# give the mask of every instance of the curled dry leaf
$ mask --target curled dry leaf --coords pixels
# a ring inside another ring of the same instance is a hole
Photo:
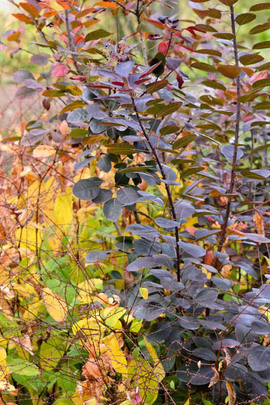
[[[253,218],[253,219],[257,233],[260,235],[265,236],[265,232],[263,216],[261,215],[256,211],[255,212]]]
[[[234,388],[234,384],[231,382],[225,381],[226,387],[228,394],[229,401],[228,404],[230,405],[234,405],[236,402],[236,393]]]

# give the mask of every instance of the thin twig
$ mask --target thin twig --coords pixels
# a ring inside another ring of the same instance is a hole
[[[76,52],[76,47],[73,39],[71,33],[69,19],[69,15],[68,10],[65,10],[65,21],[66,31],[69,48],[69,49],[71,52],[71,57],[72,59],[77,72],[80,75],[84,74],[83,73],[76,59],[76,57],[74,53]]]
[[[235,186],[236,170],[237,157],[239,138],[240,127],[241,115],[241,104],[239,100],[241,94],[240,75],[236,79],[237,98],[236,111],[235,136],[233,157],[232,161],[231,176],[229,191],[229,196],[223,223],[222,230],[220,236],[220,240],[218,248],[218,251],[221,251],[224,245],[226,238],[226,233],[229,219],[231,212],[231,205],[232,199],[231,195],[234,191]],[[230,5],[231,25],[232,32],[234,36],[233,40],[234,56],[235,66],[237,67],[239,66],[238,47],[236,37],[235,16],[234,11],[234,7]]]
[[[135,15],[136,13],[137,23],[137,30],[141,47],[144,60],[145,66],[148,66],[148,62],[147,53],[144,40],[143,35],[140,29],[141,21],[141,10],[139,6],[139,0],[137,0],[136,8]]]
[[[137,109],[134,98],[131,94],[131,98],[134,110],[143,134],[150,148],[150,149],[154,156],[160,171],[163,180],[167,180],[164,170],[159,157],[153,145],[152,144],[148,134],[145,129],[143,125]],[[180,251],[178,243],[179,241],[179,232],[178,227],[174,227],[176,247],[175,245],[176,257],[177,280],[180,281],[181,276],[180,271]],[[166,183],[165,182],[166,193],[167,193],[170,209],[171,216],[174,221],[177,221],[177,218],[173,201],[170,186]]]

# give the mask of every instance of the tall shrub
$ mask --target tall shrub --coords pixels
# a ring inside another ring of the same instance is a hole
[[[238,14],[241,0],[194,0],[187,5],[193,10],[195,23],[167,16],[165,4],[161,13],[156,1],[83,1],[71,0],[14,2],[19,9],[13,16],[35,32],[30,63],[40,67],[39,74],[23,69],[14,74],[14,80],[21,84],[16,93],[20,101],[38,96],[42,101],[43,113],[23,126],[23,135],[14,137],[17,159],[24,168],[27,159],[38,158],[35,181],[27,177],[29,189],[33,183],[38,190],[33,204],[31,218],[16,223],[17,235],[12,246],[20,254],[14,267],[26,270],[34,266],[34,274],[24,280],[30,283],[35,300],[24,301],[26,292],[18,287],[22,281],[15,274],[11,290],[18,291],[18,303],[5,317],[17,317],[18,328],[23,325],[15,343],[28,352],[26,361],[19,350],[6,344],[2,346],[3,362],[11,369],[11,378],[3,371],[3,395],[30,394],[33,402],[89,404],[216,404],[267,403],[270,364],[269,333],[269,256],[267,232],[269,198],[266,187],[270,173],[267,164],[269,109],[269,63],[264,57],[269,46],[267,38],[268,20],[256,24],[257,17],[270,9],[270,3],[258,3]],[[22,52],[23,30],[19,29],[4,34],[2,41]],[[41,302],[33,316],[42,328],[41,343],[37,337],[37,327],[31,326],[32,318],[25,315],[24,304],[29,312],[36,301]],[[33,347],[22,343],[24,328],[28,328],[28,335]],[[23,201],[15,199],[9,203],[25,208]],[[248,38],[241,38],[241,29],[247,25]],[[4,337],[10,340],[11,326],[7,326]],[[54,330],[46,338],[43,325]],[[43,374],[42,382],[37,384],[32,378]],[[78,384],[64,382],[73,376]],[[53,181],[59,187],[49,192]],[[73,197],[69,188],[73,182]],[[48,220],[53,223],[52,233]]]

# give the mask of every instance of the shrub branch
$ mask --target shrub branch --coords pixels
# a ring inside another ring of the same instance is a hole
[[[225,214],[224,219],[222,230],[220,237],[220,243],[219,241],[218,251],[221,251],[224,245],[226,239],[226,235],[229,218],[231,213],[232,193],[234,192],[236,175],[237,156],[239,140],[240,125],[241,119],[241,104],[239,100],[241,95],[240,74],[236,79],[237,100],[236,109],[235,135],[233,157],[232,161],[231,176],[229,190],[229,196]],[[238,48],[236,36],[235,17],[234,8],[231,4],[230,8],[231,24],[232,34],[234,35],[233,40],[233,45],[235,66],[238,67],[239,65]]]

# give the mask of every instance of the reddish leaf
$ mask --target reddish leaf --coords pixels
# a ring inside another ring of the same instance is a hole
[[[78,75],[74,75],[69,78],[72,80],[77,80],[82,82],[87,80],[87,77],[86,76]]]
[[[51,106],[49,99],[45,98],[44,100],[43,98],[42,104],[44,108],[48,111],[50,110],[50,106]]]
[[[53,68],[52,73],[53,77],[63,77],[69,72],[69,68],[68,67],[64,65],[59,63],[60,64],[58,64]]]
[[[176,71],[178,85],[179,89],[181,89],[183,85],[184,81],[181,75],[177,72]]]
[[[200,32],[205,33],[205,31],[195,26],[190,26],[185,29],[193,35],[196,36],[196,32],[194,31],[196,31]]]
[[[164,54],[165,56],[168,50],[169,42],[162,42],[160,43],[159,43],[158,47],[158,51]]]

